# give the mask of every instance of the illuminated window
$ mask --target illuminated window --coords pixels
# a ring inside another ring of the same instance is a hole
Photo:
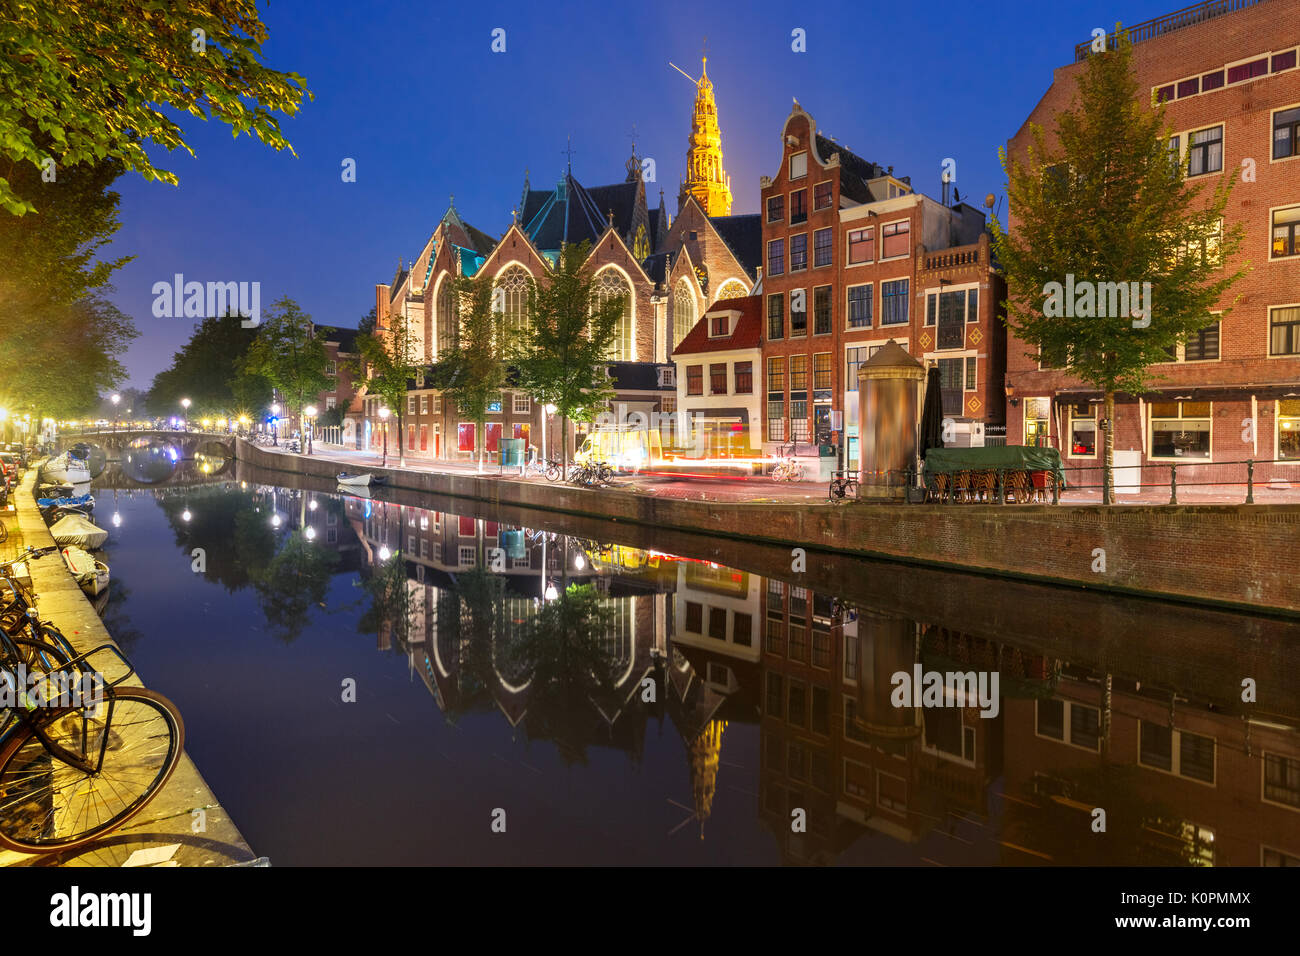
[[[1209,460],[1211,451],[1211,402],[1174,401],[1153,403],[1150,407],[1150,458],[1154,460]]]
[[[670,305],[673,315],[673,348],[675,349],[692,329],[697,319],[696,302],[693,292],[687,279],[683,278],[678,281],[676,293],[672,298]]]
[[[615,336],[610,345],[607,357],[610,361],[636,361],[634,338],[632,289],[622,274],[610,267],[599,274],[594,284],[592,292],[594,304],[598,306],[621,297],[622,303],[622,311],[617,323]]]
[[[710,394],[727,394],[727,367],[725,363],[710,364]]]
[[[1024,411],[1024,445],[1029,446],[1047,446],[1049,442],[1050,399],[1042,397],[1025,398],[1023,403]]]
[[[1094,407],[1091,403],[1084,402],[1070,405],[1070,423],[1071,443],[1070,456],[1075,457],[1092,457],[1096,455],[1097,443],[1097,425]]]
[[[1300,155],[1300,106],[1279,111],[1273,115],[1273,142],[1272,155],[1273,159],[1281,159]]]
[[[496,285],[499,292],[503,323],[508,333],[517,334],[523,331],[528,325],[528,295],[531,285],[531,278],[523,266],[513,265],[506,269],[498,279]]]
[[[1272,258],[1282,258],[1300,255],[1300,206],[1293,206],[1283,209],[1275,210],[1272,214]]]
[[[746,362],[737,362],[735,365],[735,373],[736,385],[735,390],[737,394],[750,394],[753,390],[752,380],[753,376],[752,368],[753,363],[748,361]]]
[[[1270,355],[1300,355],[1300,305],[1270,309]]]
[[[1277,404],[1276,424],[1278,453],[1277,458],[1293,461],[1300,460],[1300,399],[1280,399]]]
[[[814,353],[813,378],[813,389],[830,389],[832,385],[832,370],[831,353]]]
[[[1188,141],[1188,176],[1194,176],[1221,171],[1223,158],[1222,142],[1223,138],[1223,126],[1219,125],[1192,133]]]

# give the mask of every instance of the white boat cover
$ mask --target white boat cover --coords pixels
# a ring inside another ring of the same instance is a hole
[[[78,515],[68,514],[50,527],[50,533],[61,548],[71,545],[92,550],[101,547],[108,537],[108,532],[98,527],[88,520]]]
[[[63,549],[62,553],[66,564],[79,585],[92,596],[99,594],[109,584],[109,570],[107,566],[93,557],[90,553],[76,546],[70,546]]]
[[[43,474],[54,480],[76,483],[89,482],[91,478],[87,463],[82,459],[78,459],[65,454],[46,462],[42,469]]]
[[[337,478],[339,484],[349,486],[368,486],[371,482],[372,477],[369,473],[350,475],[344,473],[340,473]]]

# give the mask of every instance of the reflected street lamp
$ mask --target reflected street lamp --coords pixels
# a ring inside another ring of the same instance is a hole
[[[114,423],[113,427],[114,433],[117,429],[118,423],[118,408],[121,398],[120,394],[114,393],[111,397],[111,401],[114,407]]]

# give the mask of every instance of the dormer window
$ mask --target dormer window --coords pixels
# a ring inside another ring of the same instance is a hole
[[[727,337],[730,333],[730,316],[724,314],[710,317],[710,338]]]

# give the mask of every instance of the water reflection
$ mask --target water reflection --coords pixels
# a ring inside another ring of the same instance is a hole
[[[1182,621],[1121,655],[1099,637],[1092,648],[1042,626],[1038,608],[968,608],[965,628],[936,597],[930,619],[902,616],[842,592],[810,588],[804,575],[754,572],[705,559],[564,532],[564,518],[537,515],[539,527],[389,500],[249,483],[219,482],[153,491],[178,549],[207,554],[200,578],[227,591],[254,594],[267,629],[279,641],[313,642],[311,623],[338,615],[385,654],[399,656],[449,723],[488,718],[525,742],[550,747],[591,793],[585,812],[618,821],[619,861],[677,853],[664,836],[760,845],[770,859],[792,863],[1300,865],[1300,740],[1293,700],[1276,696],[1258,712],[1233,692],[1244,676],[1231,661],[1188,652],[1188,642],[1214,632],[1222,643],[1253,632],[1256,652],[1275,662],[1285,686],[1294,674],[1294,644],[1264,647],[1281,631],[1251,619],[1168,610]],[[652,838],[601,797],[629,783],[662,793],[676,818]],[[898,702],[899,677],[996,674],[994,700],[982,700],[973,685]],[[506,772],[531,780],[529,769],[500,770],[496,752],[461,754],[439,793],[450,804],[482,774]],[[683,778],[637,772],[666,727],[676,736]],[[401,761],[429,731],[388,725],[374,745]],[[373,779],[338,780],[327,783],[343,808],[373,787]],[[744,796],[718,819],[720,787]],[[873,566],[844,559],[844,578],[873,573]],[[734,563],[760,562],[756,550],[736,547]],[[1196,677],[1176,686],[1167,678],[1184,667]],[[1096,830],[1096,809],[1105,810],[1105,831]],[[520,846],[520,862],[541,862]],[[621,753],[621,765],[595,756]]]

